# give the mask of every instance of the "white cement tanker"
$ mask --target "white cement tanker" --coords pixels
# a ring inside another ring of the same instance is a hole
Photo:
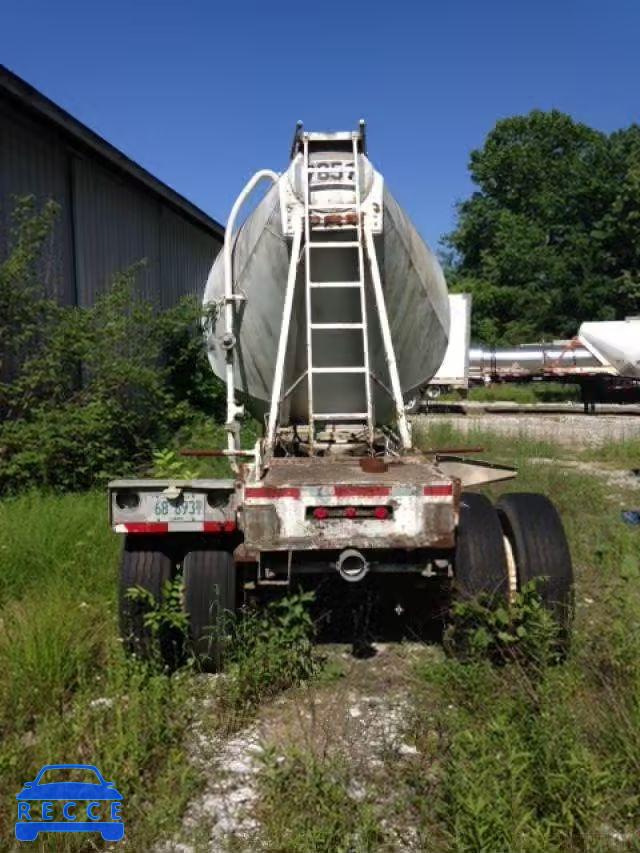
[[[267,412],[274,381],[277,352],[292,252],[303,254],[297,269],[283,381],[283,393],[295,386],[280,409],[280,423],[307,423],[312,412],[339,413],[366,412],[369,395],[375,424],[385,423],[395,414],[389,374],[378,305],[372,281],[372,262],[378,269],[402,394],[406,395],[428,382],[441,364],[448,342],[449,308],[445,281],[440,265],[365,154],[364,135],[347,133],[308,135],[306,154],[300,138],[293,142],[290,166],[281,176],[269,174],[274,184],[240,229],[233,243],[232,275],[239,298],[234,307],[235,341],[225,340],[225,313],[217,308],[225,302],[225,258],[220,253],[210,272],[204,297],[205,308],[213,318],[207,340],[210,361],[216,376],[227,378],[227,347],[234,346],[234,385],[251,412],[260,418]],[[359,215],[370,226],[374,244],[372,253],[354,239],[355,228],[344,228]],[[309,221],[300,241],[294,239],[294,221],[302,214]],[[313,243],[310,247],[304,234],[312,234]]]

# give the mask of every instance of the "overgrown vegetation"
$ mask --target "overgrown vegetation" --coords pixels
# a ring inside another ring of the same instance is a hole
[[[329,853],[365,853],[378,849],[378,842],[384,840],[379,817],[374,807],[363,799],[353,781],[348,763],[344,758],[319,756],[309,751],[290,750],[283,756],[273,749],[263,755],[259,781],[261,793],[257,814],[261,827],[258,849],[265,852],[308,853],[315,851]]]
[[[0,811],[0,836],[11,838],[15,819],[15,797],[25,781],[32,781],[42,764],[68,761],[94,764],[125,793],[124,817],[128,819],[125,850],[146,849],[150,833],[167,831],[179,817],[197,781],[184,756],[183,745],[191,720],[189,683],[179,674],[171,677],[134,659],[127,659],[118,638],[115,611],[115,568],[120,543],[104,522],[104,494],[67,495],[43,497],[35,493],[0,502],[0,603],[1,607],[0,634],[0,780],[3,802]],[[66,850],[86,849],[86,840],[66,835]]]
[[[562,661],[565,649],[559,626],[545,607],[535,583],[530,583],[509,602],[501,602],[496,607],[480,600],[468,602],[455,602],[451,611],[450,622],[444,637],[445,648],[459,659],[472,661],[480,659],[499,664],[518,662],[525,670],[538,670]]]
[[[105,496],[100,493],[55,496],[32,493],[0,502],[0,737],[3,745],[0,755],[0,838],[12,837],[16,796],[25,781],[32,781],[42,764],[69,761],[95,764],[124,796],[125,851],[147,850],[153,839],[166,837],[175,829],[190,798],[196,794],[201,782],[188,757],[189,731],[207,686],[191,677],[197,666],[187,658],[181,670],[167,671],[159,655],[148,663],[126,656],[119,638],[116,613],[117,561],[121,542],[105,524]],[[207,723],[212,731],[227,732],[248,720],[259,703],[313,673],[312,626],[306,610],[307,596],[294,597],[279,602],[265,613],[249,611],[235,619],[230,664],[222,682],[206,695],[213,701]],[[167,627],[177,634],[186,630],[179,578],[175,579],[161,607],[148,607],[148,623],[158,641]],[[65,836],[65,851],[86,850],[86,839],[73,834]]]
[[[228,624],[229,640],[226,669],[229,677],[222,685],[219,698],[228,726],[234,727],[245,720],[265,700],[313,675],[316,669],[316,662],[312,653],[314,627],[308,609],[313,597],[313,593],[299,593],[274,601],[264,609],[245,609],[230,619]]]
[[[176,437],[197,429],[204,416],[221,421],[223,400],[221,388],[207,364],[199,326],[199,308],[195,300],[186,299],[170,310],[158,313],[151,304],[136,296],[136,266],[120,275],[92,307],[65,307],[46,295],[38,279],[38,261],[57,210],[52,203],[37,212],[32,199],[24,199],[17,205],[11,253],[0,266],[0,423],[0,493],[13,493],[29,487],[74,490],[89,488],[113,476],[120,476],[149,468],[153,450],[171,445]]]
[[[558,655],[558,629],[543,610],[534,587],[525,589],[509,609],[461,604],[446,644],[449,654],[411,650],[408,668],[412,672],[402,750],[389,745],[375,756],[359,754],[357,743],[348,739],[330,742],[308,722],[302,746],[281,748],[275,743],[260,777],[260,829],[255,846],[291,853],[304,849],[382,851],[399,849],[436,850],[445,853],[495,853],[500,850],[533,853],[609,853],[638,850],[637,830],[640,819],[640,612],[638,532],[621,523],[619,506],[638,494],[614,493],[603,480],[555,465],[552,460],[572,456],[571,451],[531,442],[483,433],[480,437],[439,426],[418,430],[418,440],[424,447],[487,444],[489,457],[520,466],[518,480],[488,489],[492,495],[509,490],[545,492],[559,505],[569,536],[576,570],[576,617],[572,643],[566,655]],[[295,791],[298,809],[277,791]],[[530,456],[538,454],[551,461],[531,464]],[[334,799],[342,804],[331,810],[324,807]],[[628,451],[611,449],[611,460]]]

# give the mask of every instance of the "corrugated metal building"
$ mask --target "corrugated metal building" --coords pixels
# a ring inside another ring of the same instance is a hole
[[[46,289],[64,304],[89,306],[117,274],[144,258],[147,263],[137,278],[143,294],[160,307],[169,307],[185,294],[202,294],[210,265],[223,244],[223,227],[0,64],[0,260],[7,256],[14,197],[33,194],[39,205],[52,198],[60,205],[60,212],[43,256],[42,275]]]

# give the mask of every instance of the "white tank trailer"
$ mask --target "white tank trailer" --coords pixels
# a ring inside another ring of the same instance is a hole
[[[358,609],[365,601],[394,620],[412,618],[411,630],[421,623],[444,587],[453,598],[507,601],[525,584],[538,577],[543,600],[557,620],[564,638],[569,624],[572,580],[571,559],[561,522],[553,505],[541,494],[510,494],[496,504],[469,489],[515,476],[514,469],[471,460],[453,448],[415,449],[402,397],[427,382],[439,367],[446,349],[449,325],[447,292],[440,266],[367,158],[364,123],[356,131],[312,134],[297,126],[289,165],[282,175],[265,169],[250,180],[231,211],[222,255],[213,265],[204,296],[208,351],[214,371],[227,385],[227,448],[182,451],[188,455],[225,456],[232,462],[232,478],[117,480],[109,486],[110,521],[115,531],[125,536],[121,568],[120,621],[126,646],[137,653],[153,652],[152,639],[138,600],[129,597],[130,587],[142,587],[160,601],[166,581],[181,574],[191,647],[204,667],[217,669],[224,661],[227,614],[247,597],[304,587],[330,591],[332,606]],[[242,448],[239,427],[245,406],[264,421],[264,433],[252,448]],[[236,234],[234,225],[243,202],[262,179],[273,185]]]
[[[336,138],[309,152],[309,205],[316,220],[322,220],[309,261],[312,295],[314,367],[349,368],[354,371],[314,376],[314,404],[317,411],[332,412],[366,407],[364,383],[355,371],[363,362],[362,332],[354,325],[361,321],[361,295],[356,283],[363,272],[370,371],[381,381],[374,384],[374,418],[380,425],[394,418],[393,400],[380,384],[387,382],[386,356],[377,315],[370,268],[360,269],[359,248],[341,225],[341,212],[355,208],[357,194],[364,216],[370,219],[402,394],[407,395],[428,382],[442,362],[448,343],[449,307],[446,284],[438,262],[363,151],[357,153],[357,186],[352,166],[345,167],[345,140]],[[272,392],[278,343],[293,243],[292,211],[305,205],[307,186],[303,151],[294,149],[292,161],[238,231],[233,250],[233,275],[238,293],[247,298],[233,306],[236,316],[234,353],[236,386],[250,411],[261,420],[267,412]],[[221,253],[214,263],[205,288],[204,308],[219,319],[208,327],[207,346],[212,368],[221,379],[226,379],[227,357],[224,316],[215,306],[223,306],[225,295],[225,262]],[[290,330],[283,386],[288,389],[307,370],[307,342],[304,323],[297,321]],[[292,391],[281,411],[280,423],[306,423],[309,417],[308,378]],[[305,318],[306,256],[298,267],[293,312],[295,318]],[[347,140],[347,155],[351,155],[351,140]],[[351,287],[338,287],[340,282],[351,283]]]
[[[585,322],[580,326],[578,339],[589,352],[604,364],[611,365],[620,377],[631,379],[640,379],[640,317],[630,317],[625,320],[617,321],[603,321]]]

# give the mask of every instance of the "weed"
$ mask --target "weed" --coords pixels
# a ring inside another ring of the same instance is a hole
[[[347,762],[337,757],[318,756],[312,751],[290,750],[281,756],[272,748],[263,754],[259,782],[259,798],[256,817],[260,820],[261,830],[257,843],[260,850],[285,853],[363,853],[379,849],[383,834],[373,806],[367,801],[366,792],[351,776]]]
[[[531,582],[515,595],[511,602],[492,606],[481,600],[456,602],[452,608],[451,621],[444,638],[445,648],[462,659],[486,658],[496,662],[519,661],[522,666],[535,670],[557,663],[562,656],[562,646],[559,628],[541,598],[535,582]]]
[[[128,598],[142,606],[143,612],[142,621],[149,634],[149,646],[146,657],[161,670],[167,667],[171,670],[187,662],[189,619],[184,607],[184,584],[181,576],[164,582],[160,600],[157,600],[149,590],[139,586],[130,588],[127,592]]]
[[[235,725],[253,711],[261,701],[313,675],[316,665],[312,652],[313,623],[307,609],[314,596],[308,592],[293,595],[270,604],[264,611],[245,609],[229,622],[227,629],[231,636],[228,653],[228,676],[222,684],[220,699],[230,723]]]

